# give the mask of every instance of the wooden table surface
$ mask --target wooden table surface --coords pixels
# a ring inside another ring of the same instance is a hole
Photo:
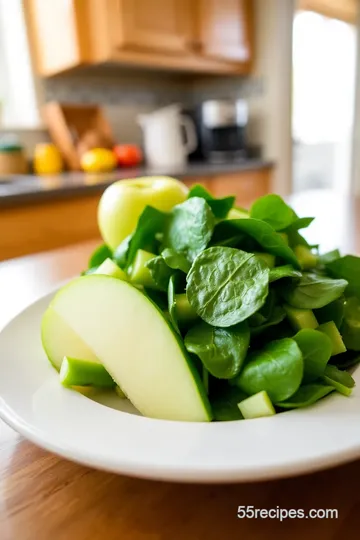
[[[311,475],[263,483],[228,485],[184,485],[140,480],[92,470],[57,457],[31,444],[0,421],[0,540],[189,540],[282,539],[337,540],[359,538],[360,516],[360,461]],[[0,327],[14,314],[62,280],[76,274],[84,267],[88,256],[95,244],[90,242],[57,251],[10,261],[0,265]],[[359,216],[360,201],[351,201],[329,194],[316,195],[298,197],[294,205],[301,215],[312,215],[316,212],[320,217],[316,231],[329,249],[337,242],[346,250],[360,251],[360,220]],[[255,508],[316,509],[338,509],[338,519],[288,519],[281,522],[277,519],[237,519],[238,505],[249,505]]]

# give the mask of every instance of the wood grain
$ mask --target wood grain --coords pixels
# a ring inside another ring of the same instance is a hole
[[[0,229],[2,233],[0,237],[0,261],[6,259],[51,249],[99,237],[97,222],[97,208],[99,200],[99,194],[68,198],[23,205],[2,209],[0,213]]]
[[[134,479],[96,471],[59,458],[32,445],[0,421],[0,540],[183,540],[262,540],[274,538],[281,540],[354,540],[359,537],[360,507],[360,461],[316,474],[264,483],[222,486],[180,485]],[[81,271],[86,264],[88,255],[96,245],[94,241],[59,250],[10,261],[0,264],[0,327],[17,312],[60,281]],[[301,215],[314,214],[314,208],[319,210],[319,239],[325,240],[332,230],[335,214],[343,251],[360,251],[360,200],[342,199],[338,195],[314,192],[296,197],[295,210]],[[338,509],[339,519],[288,519],[282,522],[277,519],[236,519],[238,505],[249,505],[255,508],[316,509]]]

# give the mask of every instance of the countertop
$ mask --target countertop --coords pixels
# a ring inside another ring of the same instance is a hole
[[[274,481],[231,485],[185,485],[136,479],[93,470],[54,455],[33,445],[0,421],[0,540],[117,540],[121,538],[132,540],[258,540],[269,538],[300,540],[307,539],[328,540],[355,539],[359,538],[360,480],[360,460],[328,470],[305,476]],[[78,273],[83,269],[95,243],[87,242],[82,244],[50,252],[13,260],[0,264],[0,327],[26,305],[50,290],[58,283]],[[304,194],[291,201],[300,215],[319,215],[317,237],[321,243],[338,242],[343,251],[360,251],[360,199],[343,199],[336,193],[331,194],[319,191]],[[327,509],[337,510],[338,518],[318,519],[237,519],[238,506],[248,507],[252,516],[254,509]],[[334,227],[338,232],[338,238],[333,236]]]
[[[0,179],[0,207],[29,202],[36,200],[47,200],[63,196],[76,195],[101,191],[108,185],[116,180],[144,176],[164,175],[183,179],[196,176],[207,176],[256,170],[273,167],[273,162],[255,158],[251,158],[237,163],[215,164],[203,162],[195,163],[190,163],[184,168],[153,169],[148,167],[131,168],[104,174],[86,174],[79,172],[72,172],[49,176],[20,175],[11,180]]]

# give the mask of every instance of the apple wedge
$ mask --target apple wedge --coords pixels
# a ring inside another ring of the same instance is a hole
[[[94,353],[58,313],[53,308],[49,307],[43,316],[41,326],[41,338],[43,347],[49,360],[59,372],[61,367],[64,356],[69,356],[77,358],[83,358],[89,361],[95,362],[99,362]]]
[[[201,380],[182,344],[162,313],[152,301],[129,283],[107,276],[93,274],[76,279],[60,291],[51,302],[51,309],[57,313],[89,347],[137,409],[145,416],[161,419],[205,422],[211,420],[211,409]]]

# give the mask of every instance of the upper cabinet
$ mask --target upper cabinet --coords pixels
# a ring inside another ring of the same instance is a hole
[[[198,20],[201,50],[207,55],[215,58],[233,61],[246,62],[250,61],[251,55],[251,10],[252,6],[248,0],[199,0]]]
[[[179,54],[188,52],[192,35],[192,27],[193,23],[191,1],[187,0],[143,0],[119,0],[116,5],[116,12],[113,19],[113,23],[116,29],[115,46],[121,49],[129,49]]]
[[[46,77],[80,66],[100,64],[108,62],[157,68],[208,73],[227,73],[242,74],[249,73],[252,57],[252,0],[63,0],[24,0],[31,42],[38,74]]]

